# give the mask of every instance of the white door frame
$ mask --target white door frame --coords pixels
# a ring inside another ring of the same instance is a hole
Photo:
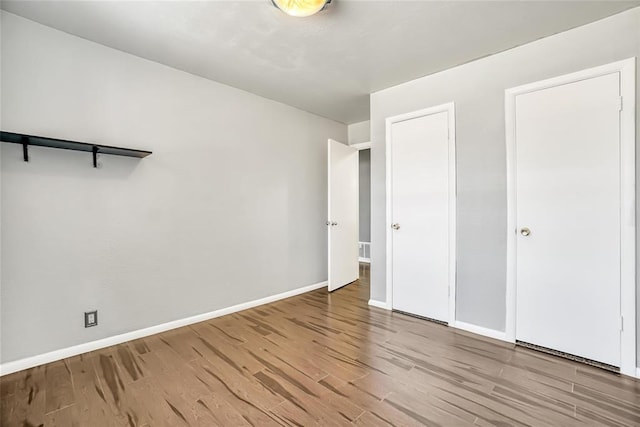
[[[516,115],[515,102],[518,95],[537,91],[618,72],[620,76],[622,110],[620,116],[621,228],[621,314],[624,319],[621,335],[621,373],[636,377],[636,270],[635,163],[635,57],[625,60],[505,90],[507,177],[507,276],[506,299],[506,340],[512,342],[516,341],[516,313],[517,305],[516,294],[517,290],[516,275],[517,260],[516,229],[517,225],[516,210],[516,142],[515,125]]]
[[[392,301],[392,275],[393,271],[392,256],[392,184],[392,140],[391,127],[395,123],[448,111],[449,143],[448,161],[449,175],[449,311],[448,325],[453,326],[455,322],[456,289],[456,180],[455,123],[455,104],[452,102],[436,106],[387,118],[386,125],[386,231],[386,308],[391,310],[393,306]]]
[[[369,141],[365,142],[359,143],[349,145],[350,147],[355,148],[359,151],[365,150],[367,149],[371,149],[372,143]]]

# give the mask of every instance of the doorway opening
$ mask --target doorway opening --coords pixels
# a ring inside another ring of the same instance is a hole
[[[358,259],[359,263],[359,281],[368,292],[369,287],[371,258],[371,142],[364,142],[349,145],[358,150],[358,193],[359,205],[358,210],[359,222],[358,239],[359,255]]]
[[[364,149],[359,151],[359,262],[362,263],[370,264],[371,260],[371,237],[371,170],[370,149]]]

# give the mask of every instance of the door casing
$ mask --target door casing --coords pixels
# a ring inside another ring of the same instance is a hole
[[[443,112],[448,112],[449,147],[448,158],[449,189],[448,187],[449,217],[448,221],[449,227],[448,233],[449,237],[449,263],[448,267],[449,275],[449,290],[448,325],[453,326],[455,322],[456,303],[456,187],[455,114],[455,104],[451,102],[432,107],[387,118],[386,123],[386,255],[386,303],[384,308],[391,310],[393,306],[392,296],[393,258],[392,230],[391,226],[393,221],[392,214],[392,134],[391,129],[393,124],[400,122]]]
[[[621,225],[621,313],[624,320],[621,335],[621,373],[631,376],[637,376],[636,363],[636,254],[635,161],[635,78],[635,57],[601,66],[512,88],[505,91],[507,175],[507,257],[506,315],[506,340],[514,343],[516,339],[517,279],[516,273],[517,263],[516,170],[516,135],[515,131],[516,111],[516,96],[523,94],[533,92],[618,72],[620,76],[622,107],[620,118]]]

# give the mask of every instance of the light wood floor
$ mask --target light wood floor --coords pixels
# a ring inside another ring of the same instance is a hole
[[[0,379],[2,426],[192,426],[349,425],[377,426],[554,425],[640,426],[640,382],[569,361],[462,332],[444,326],[368,306],[368,269],[362,266],[362,280],[331,294],[320,290],[250,310],[9,375]]]

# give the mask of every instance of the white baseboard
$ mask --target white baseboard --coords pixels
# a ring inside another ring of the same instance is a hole
[[[358,248],[359,258],[359,262],[370,263],[371,261],[371,251],[370,253],[371,247],[371,243],[369,242],[358,242],[359,250]]]
[[[459,321],[455,321],[452,326],[456,328],[495,339],[503,341],[508,341],[506,337],[506,332],[499,331],[475,325]]]
[[[636,373],[635,378],[636,378],[640,379],[640,367],[637,367],[636,369]]]
[[[220,309],[206,313],[161,324],[94,341],[73,346],[38,355],[0,364],[0,376],[9,374],[44,364],[107,347],[189,325],[234,313],[294,296],[315,290],[327,286],[327,282],[325,281],[278,294]]]
[[[370,299],[367,303],[371,306],[380,308],[388,310],[391,309],[387,306],[386,302],[382,302],[377,300]]]

